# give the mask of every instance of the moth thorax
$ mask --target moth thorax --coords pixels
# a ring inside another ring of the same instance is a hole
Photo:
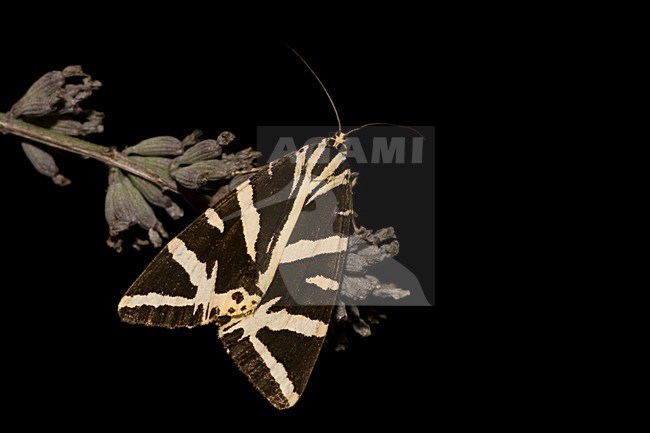
[[[330,137],[332,147],[333,147],[338,150],[346,150],[347,148],[346,138],[346,134],[342,132],[337,132],[331,139]]]

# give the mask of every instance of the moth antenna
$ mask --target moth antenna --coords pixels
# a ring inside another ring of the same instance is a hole
[[[310,66],[302,56],[294,49],[291,46],[287,45],[288,47],[302,62],[316,79],[325,93],[335,113],[339,129],[338,132],[342,132],[342,126],[338,111],[330,94],[324,84],[314,70]]]
[[[345,133],[346,136],[370,126],[391,126],[410,130],[416,133],[421,137],[424,139],[425,138],[423,134],[415,128],[403,125],[390,123],[379,122],[377,123],[371,123],[365,124],[359,127]]]

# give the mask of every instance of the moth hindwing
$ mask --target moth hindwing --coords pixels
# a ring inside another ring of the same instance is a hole
[[[261,170],[197,219],[163,249],[126,293],[119,305],[119,315],[125,322],[170,327],[189,327],[214,322],[221,324],[219,336],[231,357],[256,388],[276,407],[281,409],[293,406],[304,390],[323,342],[341,279],[346,256],[351,215],[351,195],[350,172],[344,155],[324,141],[310,145],[274,162],[267,170]]]

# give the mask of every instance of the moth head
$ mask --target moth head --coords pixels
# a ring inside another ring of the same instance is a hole
[[[328,138],[328,144],[338,150],[342,150],[343,151],[347,150],[347,141],[346,143],[347,134],[340,131],[333,135]]]

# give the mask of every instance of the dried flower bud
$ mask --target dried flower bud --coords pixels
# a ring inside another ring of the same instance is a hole
[[[61,106],[56,112],[61,115],[72,114],[78,114],[84,112],[78,104],[92,95],[93,91],[101,87],[101,82],[94,80],[82,70],[80,66],[67,66],[62,72],[63,76],[67,78],[75,77],[82,78],[82,82],[78,84],[69,83],[64,85],[61,94]]]
[[[41,116],[46,115],[54,111],[56,105],[60,100],[60,91],[65,82],[65,78],[61,71],[52,71],[45,74],[41,77],[30,87],[22,98],[14,104],[9,113],[14,117],[29,116]]]
[[[161,177],[173,183],[174,181],[170,174],[170,166],[171,160],[166,158],[160,157],[147,157],[143,156],[131,155],[129,158],[143,165],[156,174]]]
[[[371,325],[376,325],[380,323],[380,320],[385,320],[386,316],[377,312],[373,307],[362,307],[360,308],[353,304],[345,305],[343,302],[339,301],[334,310],[333,320],[330,325],[326,343],[328,346],[333,347],[337,351],[345,350],[349,345],[348,335],[356,334],[362,337],[369,337],[372,333]]]
[[[394,239],[396,238],[395,231],[393,227],[389,227],[380,229],[375,232],[366,229],[362,227],[359,233],[363,233],[366,240],[372,243],[377,244],[382,243],[388,240]]]
[[[133,249],[137,251],[141,251],[143,247],[151,244],[150,241],[138,238],[136,238],[131,245]]]
[[[180,140],[174,137],[168,136],[158,136],[160,137],[155,137],[144,140],[134,146],[125,148],[123,152],[126,155],[130,155],[135,154],[143,156],[154,156],[181,155],[183,152],[183,146]]]
[[[127,174],[127,176],[132,183],[140,192],[148,202],[154,205],[165,209],[169,216],[175,219],[181,218],[184,214],[182,209],[177,204],[173,202],[171,198],[164,194],[160,188],[151,182],[131,174]]]
[[[123,241],[124,240],[120,238],[110,237],[106,240],[106,244],[111,248],[114,249],[117,253],[121,253],[123,251],[122,247]]]
[[[132,205],[130,195],[123,181],[124,177],[120,170],[112,167],[109,171],[109,184],[105,200],[105,219],[109,226],[109,234],[113,238],[136,223],[136,217],[135,210]]]
[[[398,300],[410,295],[410,291],[402,289],[398,287],[393,283],[382,283],[378,289],[373,291],[373,295],[378,297],[385,298],[390,298]]]
[[[104,129],[102,122],[105,114],[94,110],[86,110],[77,118],[58,116],[50,116],[31,120],[32,123],[57,131],[69,136],[83,136],[95,133],[102,133]]]
[[[25,154],[36,170],[41,174],[50,177],[55,184],[61,186],[69,185],[72,182],[59,173],[59,170],[53,157],[49,153],[34,145],[25,142],[21,142],[22,148]]]
[[[253,167],[253,163],[255,159],[259,158],[262,154],[259,152],[252,150],[252,148],[247,148],[241,151],[240,151],[235,154],[225,154],[222,156],[222,160],[235,163],[238,167],[238,170],[248,169]]]
[[[81,66],[77,65],[70,65],[72,66],[68,66],[63,69],[62,74],[65,78],[76,77],[90,77],[82,70]]]
[[[216,140],[210,140],[204,140],[187,149],[182,155],[174,159],[172,163],[175,166],[189,165],[197,162],[217,158],[222,154],[222,147],[218,144]]]
[[[173,171],[172,175],[175,180],[182,186],[189,189],[199,189],[208,182],[208,175],[213,169],[203,166],[205,165],[195,165],[184,167]]]
[[[371,275],[351,276],[353,275],[344,274],[341,286],[341,295],[354,301],[366,299],[373,292],[381,287],[379,280],[375,277]]]
[[[341,351],[346,350],[349,344],[346,334],[344,332],[340,332],[335,335],[336,342],[334,346],[334,350],[338,352],[339,351]]]
[[[162,225],[155,215],[153,210],[142,195],[129,179],[123,175],[122,176],[121,181],[124,185],[135,213],[136,222],[137,222],[139,226],[148,231],[148,237],[154,247],[160,247],[162,244],[162,238],[166,238],[168,236]]]
[[[205,185],[207,182],[226,179],[230,178],[234,173],[241,169],[242,165],[240,160],[233,159],[228,161],[222,160],[216,160],[200,161],[192,165],[180,168],[171,173],[178,183],[187,188],[192,189],[197,189]]]
[[[375,277],[367,273],[370,267],[386,259],[396,256],[399,251],[399,244],[395,237],[394,229],[390,227],[378,230],[375,232],[361,227],[350,237],[347,257],[343,279],[341,285],[341,295],[354,301],[362,300],[371,295],[384,298],[401,299],[411,293],[392,284],[383,284]]]
[[[399,243],[395,238],[394,229],[391,227],[379,230],[375,233],[362,227],[350,238],[349,252],[346,264],[346,274],[364,274],[370,266],[380,262],[387,258],[396,256],[399,251]]]
[[[184,147],[188,147],[194,145],[199,142],[200,138],[202,135],[202,131],[197,129],[196,129],[182,140],[182,144]]]
[[[364,320],[361,316],[359,309],[356,305],[347,305],[348,316],[352,323],[353,330],[362,337],[366,337],[371,335],[371,331],[369,326]]]
[[[106,197],[105,206],[105,214],[106,220],[109,225],[110,236],[113,237],[126,230],[136,223],[148,232],[149,239],[154,246],[158,247],[162,245],[162,239],[168,236],[161,224],[156,217],[152,209],[144,198],[127,177],[118,168],[111,168],[109,174],[109,186]],[[122,245],[118,243],[118,248]]]
[[[233,176],[236,172],[252,168],[255,159],[260,157],[262,153],[254,151],[249,147],[235,154],[223,154],[221,159],[217,160],[200,161],[192,165],[172,170],[172,175],[177,182],[183,186],[190,189],[198,189],[210,181],[227,179]]]
[[[235,134],[232,133],[228,131],[222,131],[218,136],[216,140],[218,145],[222,146],[226,146],[236,138]]]
[[[347,305],[348,316],[351,320],[355,321],[359,319],[360,317],[360,313],[359,309],[356,305],[350,304],[352,305]]]
[[[379,313],[375,308],[371,307],[367,307],[366,312],[366,321],[371,325],[375,325],[379,324],[381,320],[386,320],[387,316],[384,314]]]
[[[341,301],[339,300],[335,306],[334,309],[334,319],[337,321],[344,321],[348,319],[348,317],[345,304]]]
[[[367,322],[359,317],[358,321],[354,322],[352,326],[355,332],[361,336],[362,337],[367,337],[371,335],[371,329]]]
[[[54,114],[60,115],[80,113],[84,111],[79,107],[79,103],[91,95],[93,91],[101,87],[101,83],[92,79],[78,66],[70,66],[61,71],[51,71],[44,75],[35,82],[26,93],[11,109],[10,114],[15,117],[39,117]],[[71,77],[82,77],[82,82],[78,84],[66,84],[66,79]]]

